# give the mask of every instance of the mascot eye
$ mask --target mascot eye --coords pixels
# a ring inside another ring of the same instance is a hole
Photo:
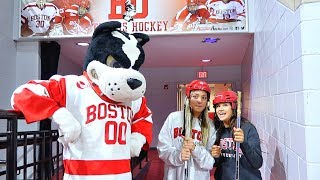
[[[122,68],[122,65],[118,62],[110,55],[109,55],[106,61],[106,65],[110,67],[117,68]]]

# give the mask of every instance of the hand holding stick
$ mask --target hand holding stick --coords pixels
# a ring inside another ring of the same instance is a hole
[[[236,142],[236,165],[235,176],[235,180],[239,180],[239,162],[240,161],[239,156],[239,154],[240,146],[241,136],[239,140],[239,136],[238,134],[242,132],[242,135],[243,133],[244,132],[240,129],[241,115],[241,92],[239,91],[237,91],[237,114],[236,125],[236,129],[235,133],[237,133],[237,138],[238,138]],[[241,132],[239,132],[240,130]],[[243,143],[243,139],[242,140]],[[243,138],[243,136],[242,137]]]

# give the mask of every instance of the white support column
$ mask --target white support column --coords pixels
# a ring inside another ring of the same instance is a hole
[[[18,86],[27,82],[30,80],[36,79],[40,79],[41,75],[41,64],[40,51],[39,42],[17,42],[17,47],[16,68],[16,85]]]
[[[40,79],[41,75],[41,62],[40,53],[39,42],[17,42],[17,46],[16,67],[16,87],[17,87],[31,80],[36,80]],[[22,123],[22,121],[18,123],[19,127],[18,126],[18,131],[22,131],[20,130],[27,131],[38,130],[39,128],[39,123],[27,124],[23,121]]]

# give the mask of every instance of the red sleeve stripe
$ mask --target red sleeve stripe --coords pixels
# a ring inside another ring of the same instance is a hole
[[[139,111],[136,113],[132,120],[132,122],[134,122],[138,120],[140,121],[141,119],[149,117],[152,113],[150,109],[147,107],[146,102],[146,98],[144,97],[142,97]]]
[[[31,91],[29,89],[25,89],[20,93],[14,94],[14,108],[20,111],[24,114],[27,123],[29,123],[36,122],[47,118],[52,116],[52,115],[56,110],[60,108],[55,101],[45,96],[42,96],[36,95]]]
[[[147,121],[151,123],[152,123],[152,119],[151,114],[149,116],[138,119],[133,121],[132,124],[138,123],[140,121]]]
[[[37,84],[42,86],[45,87],[49,97],[59,104],[59,106],[64,107],[66,106],[66,96],[65,98],[66,93],[65,78],[61,78],[59,81],[59,82],[54,79],[50,79],[49,81],[30,81],[29,84]],[[37,93],[35,91],[36,95]],[[42,95],[40,94],[38,94],[38,95]],[[45,95],[44,93],[43,95]]]

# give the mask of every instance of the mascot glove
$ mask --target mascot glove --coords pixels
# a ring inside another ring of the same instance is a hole
[[[138,157],[140,153],[142,146],[146,143],[146,139],[142,134],[135,132],[134,131],[131,135],[130,142],[131,140],[130,145],[131,143],[130,149],[130,153],[131,157]]]
[[[57,123],[58,125],[59,137],[58,141],[65,145],[68,143],[73,142],[80,136],[81,130],[81,126],[80,124],[69,111],[65,108],[61,108],[54,112],[54,113],[51,118],[53,122]]]

